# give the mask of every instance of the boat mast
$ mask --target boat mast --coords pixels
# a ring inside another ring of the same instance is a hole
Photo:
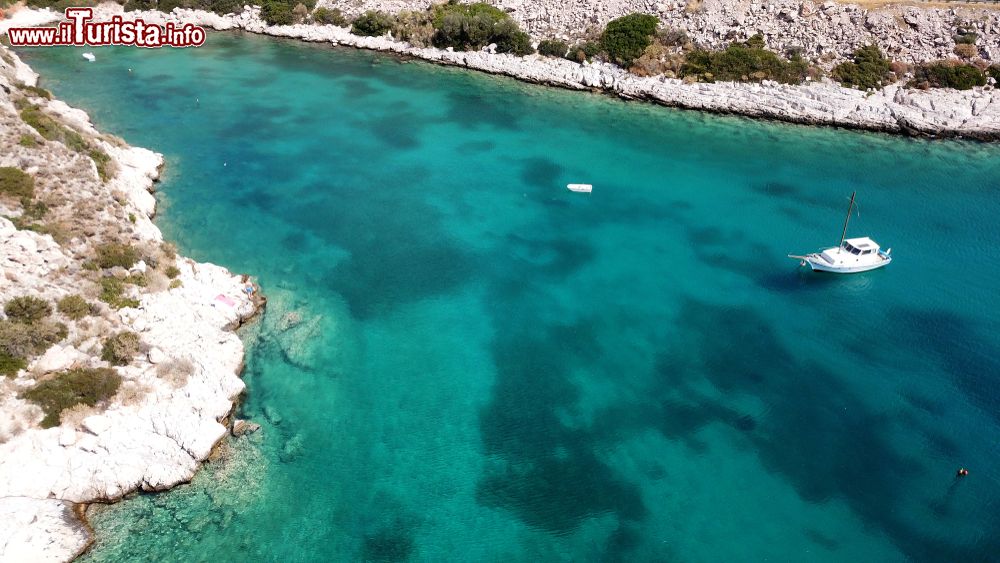
[[[856,195],[856,191],[853,191],[851,197],[848,211],[846,216],[841,239],[838,247],[842,247],[844,241],[846,237],[846,233],[848,226],[849,221],[853,207]]]

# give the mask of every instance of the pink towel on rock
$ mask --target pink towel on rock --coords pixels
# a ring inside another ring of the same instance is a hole
[[[232,299],[220,293],[214,300],[219,301],[231,307],[235,306],[236,302]]]

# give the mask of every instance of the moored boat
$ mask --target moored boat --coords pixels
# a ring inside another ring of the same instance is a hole
[[[809,266],[812,271],[821,271],[835,273],[856,273],[872,270],[885,266],[891,262],[891,249],[883,250],[875,241],[868,237],[862,237],[847,239],[846,234],[850,218],[855,202],[856,191],[852,194],[839,246],[825,249],[819,252],[802,255],[795,255],[789,254],[789,257],[800,260],[800,266]]]

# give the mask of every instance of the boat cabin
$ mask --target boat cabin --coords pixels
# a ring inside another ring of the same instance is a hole
[[[868,237],[860,237],[862,238],[845,239],[842,245],[842,248],[849,253],[859,256],[878,253],[880,246]]]

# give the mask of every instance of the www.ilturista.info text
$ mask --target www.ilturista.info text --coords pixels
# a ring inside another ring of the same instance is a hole
[[[202,27],[191,24],[176,25],[171,21],[162,26],[146,23],[140,19],[126,21],[120,16],[113,16],[110,21],[100,22],[92,22],[93,12],[92,8],[66,8],[65,13],[67,20],[59,23],[56,27],[11,28],[7,31],[11,46],[43,46],[64,45],[87,46],[122,45],[148,48],[201,46],[205,41],[206,33]]]

